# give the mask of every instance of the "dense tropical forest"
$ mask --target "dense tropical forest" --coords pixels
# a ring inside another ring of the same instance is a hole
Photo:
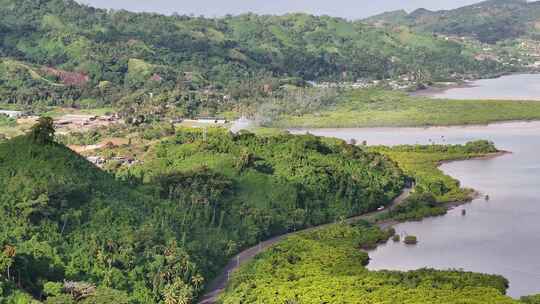
[[[459,78],[465,75],[491,75],[515,69],[493,60],[476,60],[473,49],[462,43],[450,41],[427,34],[419,34],[407,28],[395,29],[378,28],[361,22],[329,17],[298,14],[271,16],[249,14],[212,19],[180,15],[166,16],[157,14],[102,10],[82,5],[72,0],[0,0],[0,102],[21,105],[56,105],[81,107],[118,106],[126,116],[144,109],[143,117],[166,113],[183,117],[227,111],[239,112],[253,103],[263,103],[269,100],[264,97],[283,98],[283,93],[279,90],[283,85],[306,86],[306,81],[356,81],[360,79],[374,79],[408,77],[419,82]]]
[[[406,178],[394,162],[377,152],[368,152],[340,141],[323,139],[312,136],[277,135],[272,137],[260,137],[247,133],[234,135],[222,130],[179,130],[176,134],[149,150],[145,164],[117,173],[117,177],[99,169],[64,146],[53,141],[54,131],[51,120],[43,118],[28,134],[0,144],[0,247],[0,303],[27,303],[39,301],[46,303],[192,303],[210,280],[238,250],[272,236],[376,209],[382,204],[387,204],[402,191]]]
[[[521,302],[504,295],[509,281],[499,276],[478,274],[458,271],[440,271],[425,269],[408,272],[378,271],[368,271],[365,267],[369,262],[368,254],[358,249],[385,242],[392,236],[393,231],[384,231],[365,222],[360,222],[352,225],[341,224],[293,236],[261,254],[235,274],[229,287],[219,303],[228,304],[253,303],[367,303],[443,303],[454,304],[463,303],[478,304],[535,303],[535,297],[527,297]]]
[[[445,214],[449,203],[470,201],[474,193],[437,168],[441,161],[472,158],[499,152],[491,141],[478,141],[460,145],[375,147],[309,135],[292,135],[273,127],[348,127],[480,123],[512,119],[539,119],[540,107],[534,103],[497,101],[442,101],[410,97],[400,90],[522,71],[532,59],[522,59],[513,39],[535,39],[534,35],[523,36],[524,28],[532,25],[538,4],[514,0],[492,0],[480,5],[489,7],[490,18],[474,19],[475,6],[444,13],[421,10],[410,14],[395,12],[360,21],[303,14],[277,16],[248,14],[215,18],[96,9],[71,0],[0,0],[0,110],[23,110],[19,119],[0,114],[0,304],[193,304],[232,257],[242,250],[275,236],[329,223],[340,223],[290,237],[236,273],[222,303],[488,303],[540,303],[537,296],[525,297],[519,302],[504,295],[509,282],[502,277],[456,271],[370,272],[365,267],[370,259],[365,251],[389,240],[395,232],[377,227],[375,223],[414,220]],[[226,121],[247,115],[263,126],[254,133],[209,127],[197,128],[180,127],[183,118],[224,116]],[[61,116],[89,116],[62,128]],[[412,194],[394,207],[393,200],[414,184]],[[459,15],[472,21],[447,24],[441,21]],[[367,220],[345,225],[344,219],[365,214]],[[490,42],[496,57],[481,53]],[[466,35],[473,40],[450,39],[449,35]],[[529,23],[520,23],[524,13]],[[88,161],[103,158],[103,163]]]
[[[460,190],[458,182],[442,174],[436,167],[439,160],[469,158],[497,151],[492,143],[480,141],[461,146],[399,146],[394,148],[353,146],[340,140],[282,133],[259,136],[245,131],[235,135],[221,128],[207,129],[182,128],[167,133],[166,138],[149,146],[140,158],[143,162],[134,166],[102,171],[56,141],[51,119],[43,118],[28,134],[0,143],[0,181],[2,266],[0,273],[2,303],[193,303],[230,257],[240,250],[276,235],[372,211],[390,203],[410,180],[417,180],[416,191],[403,204],[378,217],[374,221],[407,220],[442,214],[447,210],[443,203],[460,195],[465,199],[469,190]],[[475,297],[502,299],[507,282],[500,277],[454,272],[419,271],[409,274],[390,273],[370,274],[361,266],[368,262],[367,255],[347,246],[355,242],[370,249],[393,235],[366,224],[355,227],[338,226],[331,245],[344,247],[324,247],[338,260],[345,259],[353,283],[362,275],[361,282],[375,281],[391,289],[395,299],[436,294],[449,299],[462,297],[470,293]],[[308,240],[301,236],[276,247],[302,243],[301,250],[307,259],[324,239]],[[226,295],[226,303],[253,303],[238,300],[238,278],[242,277],[243,269],[232,284],[235,296]],[[416,290],[412,296],[407,288],[418,288],[434,280],[442,285],[434,291]],[[259,288],[251,288],[239,298],[258,296]],[[302,294],[299,288],[295,297],[313,297],[310,293]],[[320,289],[322,298],[331,295]],[[306,269],[319,266],[310,262]],[[332,281],[341,284],[339,275]],[[449,292],[457,287],[464,292]]]
[[[234,274],[226,291],[219,299],[219,303],[228,304],[253,303],[440,303],[492,303],[496,304],[513,303],[538,303],[539,295],[526,296],[518,300],[505,296],[509,281],[500,276],[450,270],[443,271],[428,269],[421,269],[407,272],[389,271],[370,271],[365,268],[369,263],[369,250],[388,241],[403,242],[406,247],[409,240],[418,241],[416,237],[408,235],[402,240],[392,228],[384,230],[363,219],[349,224],[343,222],[290,236],[259,255]],[[376,217],[365,217],[375,222],[392,220],[405,221],[444,214],[446,210],[445,203],[465,200],[472,195],[471,189],[461,189],[458,181],[444,175],[437,167],[441,161],[465,159],[499,153],[492,143],[485,141],[478,141],[460,145],[404,145],[392,147],[369,147],[368,149],[382,153],[397,161],[407,174],[413,175],[416,182],[415,192],[402,203]]]
[[[444,271],[425,269],[407,272],[385,271],[373,272],[364,268],[369,262],[369,256],[364,250],[370,250],[392,238],[393,242],[400,242],[401,238],[392,229],[384,230],[363,219],[351,225],[342,223],[291,236],[258,256],[235,273],[226,292],[220,299],[219,303],[316,303],[324,302],[333,303],[524,303],[537,303],[538,296],[523,297],[520,302],[504,295],[509,281],[499,276],[472,273],[454,270]],[[373,223],[385,223],[389,221],[407,221],[445,214],[447,209],[446,203],[463,202],[472,199],[474,192],[470,189],[461,189],[458,181],[444,174],[437,167],[441,161],[466,159],[500,153],[489,141],[477,141],[461,145],[406,145],[391,147],[368,147],[373,151],[377,151],[394,159],[416,182],[414,193],[398,205],[378,215],[364,217]],[[412,239],[417,240],[415,236],[407,236],[404,240]]]

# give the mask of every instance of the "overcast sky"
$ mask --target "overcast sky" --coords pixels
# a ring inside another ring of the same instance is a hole
[[[390,10],[404,9],[410,11],[418,8],[437,9],[449,9],[479,2],[478,0],[355,0],[78,0],[79,2],[103,8],[126,9],[132,11],[147,11],[168,14],[175,12],[182,14],[206,15],[211,17],[250,12],[269,14],[281,14],[291,12],[304,12],[319,15],[323,14],[354,19],[362,18]]]

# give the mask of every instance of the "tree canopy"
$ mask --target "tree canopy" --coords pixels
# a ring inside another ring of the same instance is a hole
[[[55,131],[54,126],[54,122],[52,118],[48,117],[40,117],[35,125],[31,129],[31,136],[33,140],[37,143],[44,144],[53,143]]]
[[[367,152],[339,141],[326,140],[312,136],[279,135],[271,137],[260,137],[250,134],[233,135],[223,130],[187,130],[180,130],[171,138],[151,148],[140,165],[119,172],[117,177],[101,170],[64,146],[54,142],[43,144],[31,134],[0,143],[0,301],[62,303],[191,303],[231,257],[241,249],[278,234],[335,220],[340,217],[366,212],[388,203],[400,192],[406,178],[395,164],[380,154]],[[33,128],[39,131],[35,134],[51,135],[47,118]]]

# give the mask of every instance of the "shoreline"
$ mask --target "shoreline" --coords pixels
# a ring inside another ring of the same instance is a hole
[[[478,80],[474,80],[472,81],[468,80],[461,83],[456,83],[451,85],[441,86],[430,86],[423,89],[416,90],[408,93],[408,95],[412,97],[435,98],[433,95],[443,93],[449,90],[456,89],[468,88],[479,87],[473,84],[473,82]]]
[[[300,233],[312,231],[330,226],[340,222],[333,222],[296,231],[273,237],[254,246],[243,250],[233,257],[219,275],[211,281],[205,294],[203,294],[197,303],[202,304],[211,304],[216,303],[216,301],[226,288],[228,283],[230,274],[244,264],[250,261],[256,256],[272,246],[290,236]],[[342,222],[350,224],[362,219],[370,221],[374,222],[372,223],[382,229],[388,229],[400,224],[413,221],[407,221],[401,222],[391,219],[379,222],[373,221],[372,217],[391,210],[406,200],[415,188],[406,187],[399,196],[395,198],[387,209],[380,211],[375,211],[352,217],[343,220]],[[509,154],[513,152],[502,150],[495,152],[468,158],[464,158],[442,161],[438,162],[437,168],[445,164],[459,161],[476,160],[485,160],[494,158]],[[448,211],[455,207],[470,203],[482,195],[478,190],[471,189],[471,193],[467,200],[462,201],[442,203],[441,205]]]
[[[487,160],[492,159],[506,155],[513,154],[513,152],[504,150],[499,150],[499,151],[478,156],[474,157],[457,159],[451,160],[447,160],[438,162],[437,167],[439,170],[442,165],[460,161],[479,160]],[[441,203],[441,206],[446,208],[447,212],[457,207],[471,203],[475,200],[480,198],[483,194],[478,190],[470,188],[463,188],[471,191],[469,197],[463,201],[457,201]],[[382,229],[390,228],[397,225],[409,222],[413,222],[409,220],[401,222],[396,220],[389,219],[384,221],[377,222],[373,223]],[[430,217],[425,217],[418,221],[413,221],[416,222],[421,222],[425,219]],[[445,216],[445,214],[439,216]]]
[[[406,129],[417,129],[440,128],[465,127],[482,127],[515,123],[531,123],[540,122],[540,118],[534,118],[532,119],[509,119],[495,120],[483,123],[479,122],[466,123],[432,124],[398,124],[394,125],[376,124],[369,126],[308,126],[284,126],[270,127],[272,128],[289,131],[298,131],[321,130],[330,130],[353,129],[391,129],[395,128]],[[494,100],[492,101],[507,102],[536,102],[540,103],[540,101],[532,100]]]
[[[504,72],[488,76],[488,77],[472,79],[463,80],[459,80],[453,81],[455,83],[450,85],[436,86],[437,85],[428,86],[423,89],[419,89],[409,92],[408,91],[408,95],[414,97],[434,97],[430,95],[445,92],[452,89],[467,88],[478,87],[473,83],[482,80],[487,80],[498,79],[503,77],[517,75],[536,74],[540,74],[540,71],[519,71],[517,72]]]
[[[296,132],[295,135],[299,132],[307,132],[315,130],[366,130],[370,129],[374,130],[376,129],[380,130],[399,129],[419,129],[442,128],[463,128],[486,127],[499,125],[524,123],[525,124],[536,123],[540,123],[540,117],[539,119],[521,120],[517,119],[511,120],[505,120],[495,121],[484,123],[458,124],[450,124],[446,125],[442,124],[424,125],[393,125],[391,126],[387,125],[355,127],[354,126],[350,127],[287,127],[283,128],[279,127],[275,128],[277,129],[289,132]]]
[[[324,107],[312,112],[297,115],[285,114],[278,117],[270,125],[277,128],[297,129],[320,128],[368,128],[391,127],[420,127],[485,125],[521,121],[535,121],[540,120],[538,109],[540,101],[540,94],[535,84],[540,73],[531,71],[508,74],[493,78],[497,82],[484,82],[490,79],[482,79],[460,83],[446,84],[440,86],[434,85],[427,88],[410,92],[402,92],[382,90],[376,93],[382,95],[372,101],[374,107],[362,102],[362,98],[372,98],[366,93],[344,95],[343,100],[330,107]],[[403,105],[395,102],[398,98],[403,99]],[[416,111],[415,104],[419,105],[423,110]],[[527,89],[520,89],[523,85]],[[509,82],[508,86],[503,84]]]
[[[466,158],[460,158],[452,160],[446,160],[440,161],[436,164],[438,168],[445,164],[461,161],[476,160],[486,160],[496,158],[504,155],[513,154],[513,152],[504,150],[498,150],[497,152],[493,152],[482,155]]]

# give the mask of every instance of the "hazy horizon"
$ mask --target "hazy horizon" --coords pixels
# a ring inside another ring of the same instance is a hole
[[[419,8],[434,10],[451,9],[480,2],[476,0],[442,0],[438,1],[426,0],[412,0],[408,1],[398,0],[382,0],[375,3],[368,0],[335,0],[330,2],[321,0],[275,0],[271,2],[260,0],[231,0],[227,1],[205,0],[192,1],[156,0],[151,2],[140,0],[78,0],[78,2],[101,8],[116,9],[125,9],[131,11],[142,12],[140,11],[168,14],[172,13],[202,15],[210,17],[217,17],[229,14],[236,15],[251,12],[261,14],[280,14],[300,12],[318,15],[328,15],[352,19],[359,19],[385,12],[404,9],[409,12]]]

